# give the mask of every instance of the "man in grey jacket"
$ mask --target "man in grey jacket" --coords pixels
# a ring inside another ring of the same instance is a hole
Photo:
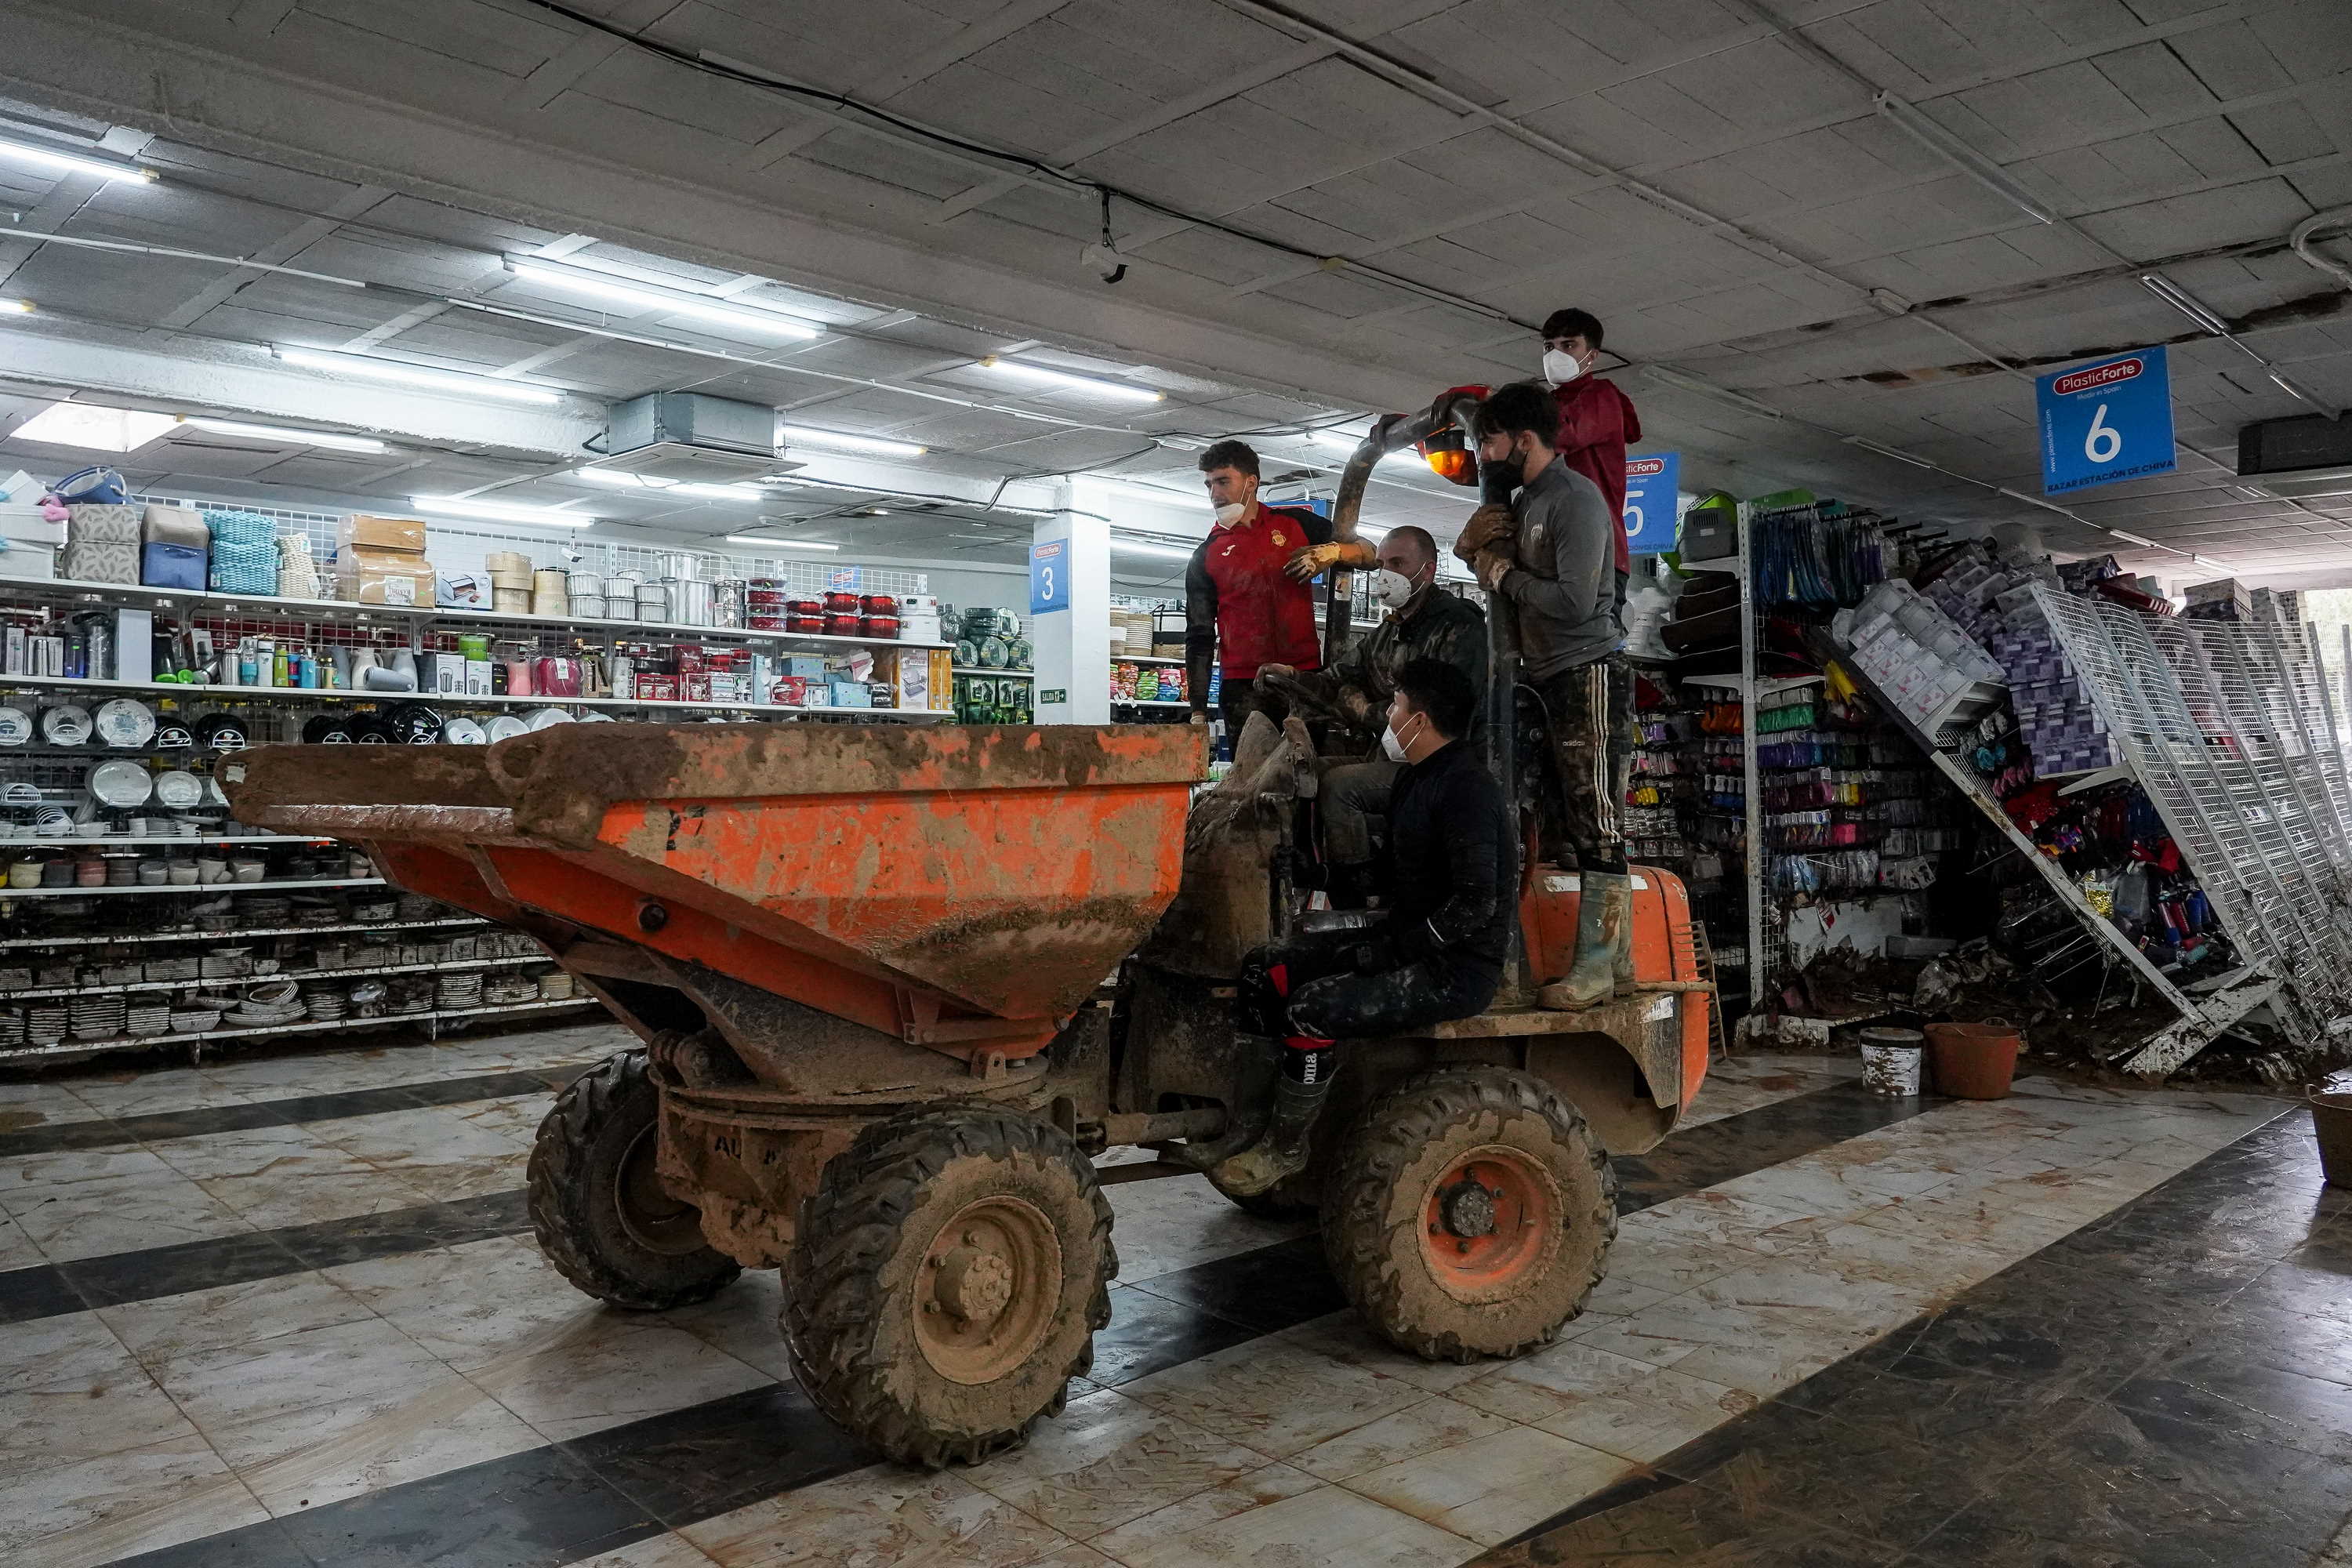
[[[1559,416],[1550,395],[1530,384],[1499,387],[1481,405],[1474,422],[1482,462],[1508,464],[1522,483],[1509,509],[1490,505],[1475,513],[1455,549],[1470,562],[1486,589],[1517,606],[1525,677],[1542,700],[1562,805],[1565,832],[1582,877],[1577,958],[1565,984],[1573,999],[1587,1005],[1605,999],[1632,982],[1630,886],[1619,826],[1631,756],[1632,677],[1621,653],[1622,633],[1616,611],[1613,551],[1619,522],[1597,485],[1561,462],[1551,445]]]

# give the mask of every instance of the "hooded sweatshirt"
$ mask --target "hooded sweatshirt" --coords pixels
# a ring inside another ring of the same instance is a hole
[[[1625,461],[1628,446],[1641,440],[1642,432],[1634,404],[1613,383],[1590,373],[1554,390],[1560,418],[1553,447],[1568,467],[1598,485],[1617,521],[1614,548],[1614,570],[1621,574],[1630,573],[1630,554],[1622,523],[1626,486]]]

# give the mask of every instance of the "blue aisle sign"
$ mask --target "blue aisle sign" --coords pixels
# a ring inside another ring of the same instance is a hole
[[[1033,616],[1068,609],[1068,592],[1066,575],[1068,540],[1063,539],[1033,543],[1030,565],[1030,612]]]
[[[2160,345],[2036,378],[2036,405],[2042,448],[2043,487],[2046,495],[2172,471],[2178,467],[2166,350]]]
[[[1675,549],[1678,510],[1678,452],[1627,458],[1623,524],[1631,554],[1664,552]]]

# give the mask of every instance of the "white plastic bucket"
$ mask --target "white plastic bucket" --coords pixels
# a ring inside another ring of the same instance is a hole
[[[1891,1098],[1914,1098],[1921,1093],[1925,1036],[1917,1030],[1877,1026],[1860,1031],[1864,1086],[1872,1092]]]

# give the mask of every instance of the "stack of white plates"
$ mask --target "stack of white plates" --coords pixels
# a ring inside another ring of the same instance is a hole
[[[482,998],[483,976],[479,972],[458,972],[439,975],[436,985],[435,1003],[436,1007],[446,1010],[467,1009],[479,1005]]]
[[[69,1026],[73,1037],[81,1040],[109,1039],[120,1037],[125,1032],[129,1003],[122,994],[72,997],[68,1003]]]
[[[26,1040],[28,1045],[37,1047],[56,1045],[64,1041],[69,1024],[68,1010],[64,1005],[53,1003],[36,1003],[27,1011]]]
[[[347,994],[341,987],[330,983],[320,983],[305,986],[302,992],[304,1006],[310,1017],[320,1021],[339,1021],[346,1016],[348,1006]]]
[[[170,1027],[172,1010],[168,998],[159,994],[143,994],[132,1000],[128,1009],[125,1030],[132,1037],[145,1037],[165,1033]]]
[[[217,1027],[221,1024],[222,1013],[217,1008],[201,1007],[197,1008],[174,1008],[170,1015],[170,1027],[173,1033],[187,1034],[203,1033]]]

